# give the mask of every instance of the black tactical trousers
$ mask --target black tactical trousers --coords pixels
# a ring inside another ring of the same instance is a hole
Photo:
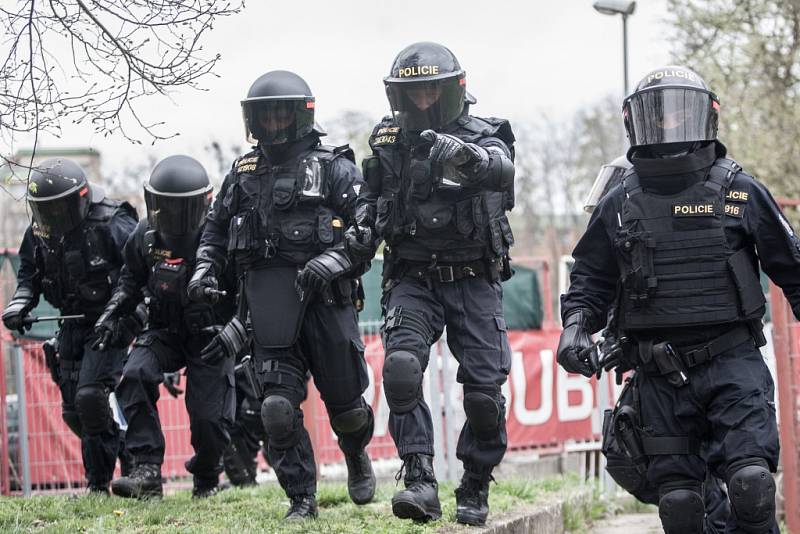
[[[310,371],[331,420],[338,415],[365,406],[362,395],[368,385],[368,377],[363,345],[358,328],[357,314],[353,305],[328,304],[316,297],[306,308],[298,340],[292,347],[283,349],[268,349],[254,342],[253,355],[255,370],[262,384],[262,399],[277,396],[288,399],[295,411],[290,435],[283,436],[285,443],[277,444],[267,428],[268,441],[267,448],[268,460],[287,496],[309,495],[316,493],[316,469],[311,442],[303,423],[303,413],[299,406],[307,395],[307,375]],[[357,454],[371,441],[374,426],[370,410],[369,424],[357,432],[337,434],[340,448],[346,454]]]
[[[711,362],[689,369],[689,384],[679,388],[672,387],[662,376],[639,372],[642,424],[656,436],[692,436],[705,441],[708,461],[697,455],[664,455],[651,457],[647,474],[649,481],[657,488],[666,483],[686,480],[700,482],[706,478],[707,465],[717,477],[725,479],[727,468],[734,462],[751,458],[764,458],[773,472],[779,462],[779,442],[774,400],[774,384],[761,354],[751,340],[712,358]],[[735,514],[730,514],[725,533],[745,532],[737,527]],[[769,532],[776,534],[780,531],[774,521]]]
[[[208,335],[195,336],[171,334],[165,330],[147,330],[138,337],[125,363],[122,379],[117,390],[117,396],[128,423],[126,438],[128,448],[137,463],[163,464],[165,444],[156,403],[160,396],[159,385],[163,380],[163,373],[174,372],[186,367],[185,401],[190,421],[191,443],[196,455],[186,462],[186,469],[200,480],[214,482],[221,471],[221,457],[230,440],[229,429],[233,422],[235,405],[235,389],[232,360],[227,358],[210,365],[199,358],[200,349],[211,339]]]
[[[113,418],[107,395],[113,391],[120,377],[126,349],[111,349],[105,352],[94,351],[91,347],[94,341],[92,326],[66,321],[58,333],[60,373],[60,387],[62,398],[62,417],[67,424],[81,439],[81,452],[87,479],[90,485],[105,486],[111,481],[117,457],[124,445],[123,435]]]
[[[236,390],[236,419],[230,431],[232,443],[235,443],[238,450],[249,459],[255,460],[262,441],[266,448],[266,436],[260,414],[260,398],[242,371],[238,370],[235,372]]]
[[[382,304],[387,318],[384,324],[383,341],[387,360],[394,351],[409,351],[417,357],[423,373],[428,364],[430,348],[447,326],[447,343],[459,364],[456,380],[464,386],[465,395],[469,390],[482,392],[493,398],[495,405],[490,408],[499,412],[499,420],[490,435],[477,436],[468,418],[462,429],[457,446],[457,456],[463,463],[466,470],[483,475],[489,474],[501,461],[507,448],[507,438],[505,420],[505,402],[499,388],[507,379],[511,364],[511,354],[502,307],[502,288],[499,282],[492,282],[481,276],[449,282],[432,281],[430,287],[425,281],[405,276],[384,292]],[[414,453],[433,455],[433,430],[430,410],[421,396],[414,409],[401,413],[391,410],[389,420],[389,429],[401,457]],[[384,366],[384,391],[386,388],[386,375]]]

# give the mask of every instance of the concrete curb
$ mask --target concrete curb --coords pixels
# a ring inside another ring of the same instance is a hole
[[[489,523],[482,528],[449,525],[438,530],[439,533],[448,533],[467,532],[479,534],[565,534],[564,523],[569,509],[588,505],[591,501],[592,493],[588,488],[580,490],[574,494],[559,500],[529,508],[504,513],[493,517],[490,513]]]

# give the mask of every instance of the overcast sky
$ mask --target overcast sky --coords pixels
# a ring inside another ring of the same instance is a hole
[[[287,2],[249,0],[244,13],[218,21],[205,43],[205,50],[223,55],[216,71],[221,77],[205,79],[206,93],[188,90],[172,91],[170,99],[154,98],[147,102],[149,112],[167,122],[168,131],[181,131],[180,137],[141,148],[120,139],[103,138],[88,129],[65,129],[63,139],[44,138],[40,147],[89,146],[102,152],[104,170],[113,173],[152,150],[159,158],[176,152],[192,155],[209,164],[202,148],[215,139],[227,146],[234,143],[244,144],[239,103],[253,80],[270,69],[291,69],[305,78],[317,98],[317,118],[322,123],[348,109],[363,110],[378,120],[389,111],[382,83],[397,52],[412,42],[424,40],[438,41],[453,50],[467,74],[467,89],[479,99],[474,114],[503,117],[516,121],[533,120],[541,110],[562,117],[609,94],[622,97],[622,18],[598,14],[589,0],[546,1],[542,0],[416,0],[404,1],[372,0]],[[642,0],[629,21],[630,73],[631,85],[649,69],[669,61],[669,40],[665,0]]]

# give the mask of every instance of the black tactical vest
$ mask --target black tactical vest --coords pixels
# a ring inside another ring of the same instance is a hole
[[[148,299],[149,328],[169,330],[174,333],[180,332],[197,335],[202,328],[216,324],[225,324],[231,317],[217,317],[214,306],[207,303],[197,303],[188,299],[187,289],[188,281],[194,269],[200,233],[179,250],[164,243],[157,232],[148,229],[143,236],[143,243],[145,262],[149,270],[146,295]],[[226,302],[233,296],[224,297],[216,306],[226,307]]]
[[[722,324],[759,318],[763,315],[765,301],[759,281],[756,258],[751,247],[735,251],[730,250],[724,230],[725,197],[735,176],[741,169],[733,160],[720,158],[715,161],[706,179],[693,185],[676,195],[657,195],[643,191],[639,178],[632,168],[622,179],[626,197],[622,205],[620,223],[614,243],[621,275],[622,295],[620,300],[622,329],[630,330]]]
[[[346,146],[336,148],[325,145],[317,145],[306,150],[280,165],[271,165],[258,148],[237,161],[233,170],[235,178],[223,199],[223,204],[232,215],[229,230],[228,253],[239,270],[266,265],[302,265],[324,250],[341,241],[345,223],[329,205],[332,167],[335,159],[342,156],[354,161],[353,151]]]
[[[380,162],[381,195],[377,200],[375,226],[390,248],[393,257],[406,260],[430,262],[434,253],[439,262],[460,262],[505,256],[513,242],[513,235],[505,212],[513,207],[513,193],[488,191],[462,187],[450,180],[442,166],[433,164],[427,159],[430,145],[419,147],[409,146],[400,130],[388,116],[374,132],[370,142]],[[486,119],[463,115],[452,128],[444,131],[469,143],[475,143],[483,138],[493,136],[502,139],[513,152],[513,134],[507,121],[493,118]]]
[[[58,239],[41,234],[34,222],[33,232],[37,239],[34,252],[37,269],[41,274],[41,288],[45,299],[64,314],[84,314],[89,318],[99,316],[108,300],[116,283],[121,265],[108,224],[118,210],[126,210],[136,219],[135,210],[126,202],[104,199],[100,202],[92,204],[85,220],[79,228]]]

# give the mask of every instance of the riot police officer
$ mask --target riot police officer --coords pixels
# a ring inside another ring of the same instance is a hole
[[[309,370],[324,402],[347,464],[349,494],[358,505],[371,501],[376,483],[366,448],[374,427],[372,409],[361,396],[369,383],[354,305],[355,278],[365,265],[352,260],[342,244],[344,223],[352,218],[361,177],[353,162],[353,152],[346,146],[336,148],[319,143],[322,132],[314,124],[315,99],[305,81],[290,71],[271,71],[256,79],[242,103],[245,125],[249,138],[257,142],[252,151],[235,161],[211,209],[198,252],[198,263],[188,289],[193,299],[205,299],[228,260],[242,277],[241,298],[245,301],[253,327],[252,372],[255,383],[260,384],[261,416],[267,436],[268,459],[290,500],[289,519],[302,519],[317,516],[315,467],[309,436],[303,425],[303,414],[299,407],[306,395],[306,375]]]
[[[187,156],[176,155],[165,158],[155,166],[144,188],[147,216],[133,231],[124,248],[125,263],[115,292],[95,327],[101,345],[118,329],[119,319],[142,301],[147,302],[149,320],[145,331],[138,336],[125,364],[117,395],[128,423],[127,436],[129,449],[134,457],[135,465],[130,475],[112,481],[112,492],[118,496],[141,498],[162,496],[161,467],[164,458],[165,444],[156,404],[164,374],[187,368],[186,403],[190,421],[191,441],[195,454],[185,465],[193,475],[193,497],[207,497],[217,492],[220,458],[229,441],[229,429],[234,417],[233,358],[246,341],[246,333],[242,322],[234,316],[231,298],[223,298],[214,305],[190,302],[186,294],[187,283],[195,262],[195,254],[212,194],[212,188],[205,170],[199,162]],[[228,323],[218,335],[215,326]],[[225,344],[218,347],[217,340],[224,340]]]
[[[666,533],[702,533],[704,517],[702,487],[707,465],[728,483],[731,511],[725,532],[778,533],[775,517],[775,485],[770,473],[777,469],[779,447],[774,404],[774,384],[758,348],[765,341],[760,324],[766,305],[759,281],[758,266],[786,293],[796,316],[800,316],[800,241],[766,188],[726,155],[726,147],[716,139],[720,102],[698,74],[685,67],[671,66],[650,71],[623,103],[623,117],[631,146],[627,155],[632,164],[622,183],[600,201],[573,253],[575,259],[569,292],[562,296],[563,331],[558,350],[558,362],[568,371],[589,375],[596,369],[589,348],[591,333],[599,329],[615,299],[620,330],[630,341],[623,351],[600,363],[606,368],[637,369],[642,427],[636,427],[645,454],[654,453],[647,465],[647,479],[659,491],[659,513]],[[700,444],[708,448],[705,459],[699,454]]]
[[[126,347],[142,324],[133,311],[120,322],[114,349],[104,354],[92,348],[94,341],[92,326],[110,297],[122,264],[121,250],[137,219],[135,209],[127,203],[107,198],[100,186],[88,183],[84,170],[69,159],[53,158],[42,162],[31,171],[27,197],[34,221],[26,230],[19,251],[20,261],[17,290],[1,316],[6,328],[23,332],[26,326],[25,317],[36,306],[41,295],[64,315],[83,314],[85,319],[66,321],[61,325],[57,336],[59,357],[57,370],[50,370],[58,379],[62,397],[62,417],[70,429],[81,438],[81,450],[90,492],[107,494],[118,454],[123,447],[121,431],[113,418],[108,396],[114,389],[120,375]]]
[[[622,443],[628,439],[631,419],[638,418],[637,410],[640,403],[635,373],[625,379],[625,386],[613,410],[607,410],[604,416],[607,420],[603,425],[602,450],[607,459],[606,469],[618,484],[639,500],[648,504],[658,505],[658,489],[648,483],[646,476],[647,457],[638,446],[638,441],[632,443]],[[709,470],[704,481],[703,490],[706,514],[706,533],[711,534],[724,532],[730,510],[728,499],[724,487],[724,481],[719,479]],[[601,198],[622,182],[623,175],[632,166],[626,155],[622,155],[611,162],[602,166],[595,180],[584,204],[584,211],[592,213]],[[603,333],[604,337],[597,346],[600,354],[607,354],[615,350],[622,350],[619,340],[620,334],[616,329],[615,310],[612,309],[609,315],[609,323]],[[622,375],[618,373],[618,383],[622,382]]]
[[[464,387],[464,407],[467,419],[458,441],[457,454],[466,469],[457,494],[457,521],[474,525],[484,524],[488,511],[488,486],[493,468],[501,462],[506,449],[505,405],[500,386],[506,381],[511,362],[502,305],[501,281],[511,276],[507,253],[514,240],[505,212],[513,207],[513,133],[507,120],[471,116],[467,109],[476,100],[466,92],[466,77],[453,52],[438,43],[422,42],[409,45],[397,55],[384,82],[392,113],[374,128],[370,141],[373,154],[363,162],[366,184],[359,197],[357,225],[347,231],[348,248],[354,255],[369,258],[379,240],[385,240],[383,338],[386,355],[383,371],[383,388],[390,410],[389,428],[405,467],[405,489],[395,494],[391,504],[397,517],[425,521],[441,517],[437,482],[432,468],[433,430],[429,409],[423,399],[421,386],[431,346],[448,328],[448,343],[460,365],[457,378]]]

